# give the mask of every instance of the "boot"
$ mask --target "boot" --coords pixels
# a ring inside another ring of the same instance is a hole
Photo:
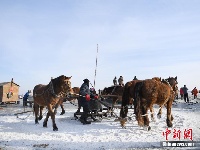
[[[91,122],[89,121],[87,121],[86,117],[85,119],[81,118],[80,117],[80,121],[83,125],[87,124],[91,124]]]
[[[80,122],[84,124],[83,125],[87,124],[91,124],[91,122],[89,121],[87,121],[87,114],[84,113],[80,118]]]
[[[91,122],[86,120],[88,119],[86,118],[85,117],[83,125],[84,124],[91,124]]]

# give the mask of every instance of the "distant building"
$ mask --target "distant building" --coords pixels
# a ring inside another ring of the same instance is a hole
[[[5,102],[5,103],[10,102],[16,102],[16,104],[19,100],[18,93],[19,95],[19,87],[21,87],[12,81],[10,82],[4,82],[0,83],[0,103]]]

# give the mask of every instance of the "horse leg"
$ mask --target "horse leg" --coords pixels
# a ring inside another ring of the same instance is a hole
[[[124,117],[127,117],[128,110],[128,106],[122,106],[121,110],[120,111],[120,116],[121,118],[120,123],[123,128],[125,128],[125,126],[127,119]]]
[[[38,107],[40,108],[40,112],[39,119],[40,121],[43,117],[42,112],[44,107],[42,106]]]
[[[38,119],[39,109],[39,105],[35,103],[34,102],[34,106],[33,106],[35,114],[35,124],[39,124]]]
[[[162,106],[160,106],[159,111],[157,115],[157,118],[160,119],[162,114]]]
[[[51,115],[52,123],[53,127],[53,131],[58,131],[58,129],[55,122],[55,113],[53,112],[52,105],[50,104],[47,105],[49,111],[48,112],[49,115]],[[48,121],[48,118],[47,119]],[[47,122],[47,121],[46,120],[46,122]]]
[[[154,109],[152,105],[150,107],[151,116],[151,120],[155,122],[154,113]]]
[[[167,120],[166,118],[167,125],[168,127],[172,127],[173,126],[172,122],[173,116],[171,114],[171,109],[173,100],[169,100],[167,103]]]
[[[56,116],[57,112],[57,111],[59,104],[57,103],[54,108],[54,113]]]
[[[63,103],[61,103],[60,106],[62,110],[61,114],[60,115],[66,114],[65,113],[65,111]]]
[[[49,110],[48,112],[45,119],[44,118],[43,127],[47,127],[47,125],[48,119],[50,115]]]
[[[145,114],[143,113],[143,109],[141,105],[143,104],[141,103],[139,107],[138,113],[135,114],[137,114],[136,117],[137,122],[138,120],[138,125],[142,127],[144,126],[144,117],[141,115]]]
[[[144,124],[144,129],[149,131],[151,128],[149,125],[149,118],[147,112],[148,112],[148,108],[146,106],[142,106],[142,115],[145,115],[143,116]],[[150,107],[150,109],[151,109],[151,108]]]
[[[171,115],[171,121],[173,121],[173,118],[174,120],[172,113]]]

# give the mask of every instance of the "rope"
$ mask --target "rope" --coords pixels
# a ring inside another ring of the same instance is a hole
[[[28,118],[29,116],[30,118],[31,112],[34,112],[32,111],[28,114],[30,115],[26,115],[28,116],[24,118],[19,118],[18,114],[17,117],[17,118],[21,120],[24,120]]]

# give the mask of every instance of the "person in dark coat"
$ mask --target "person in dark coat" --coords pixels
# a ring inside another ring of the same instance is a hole
[[[91,122],[87,121],[88,115],[90,111],[89,106],[90,96],[89,81],[88,79],[84,79],[83,81],[85,82],[81,85],[79,95],[80,95],[79,98],[79,104],[82,108],[83,106],[83,113],[80,118],[81,123],[86,124],[91,124]]]
[[[135,75],[133,80],[138,80],[136,76]]]
[[[27,103],[26,103],[28,99],[29,95],[30,92],[31,94],[31,91],[29,89],[28,92],[27,91],[23,98],[23,106],[27,106]]]
[[[117,85],[117,77],[115,75],[115,79],[114,77],[113,82],[114,86]]]
[[[124,86],[123,79],[123,77],[121,75],[120,78],[119,77],[118,82],[120,86]]]
[[[188,93],[188,89],[185,84],[183,88],[182,88],[184,95],[184,101],[187,103],[189,103]],[[186,102],[186,100],[187,100],[187,101]]]

